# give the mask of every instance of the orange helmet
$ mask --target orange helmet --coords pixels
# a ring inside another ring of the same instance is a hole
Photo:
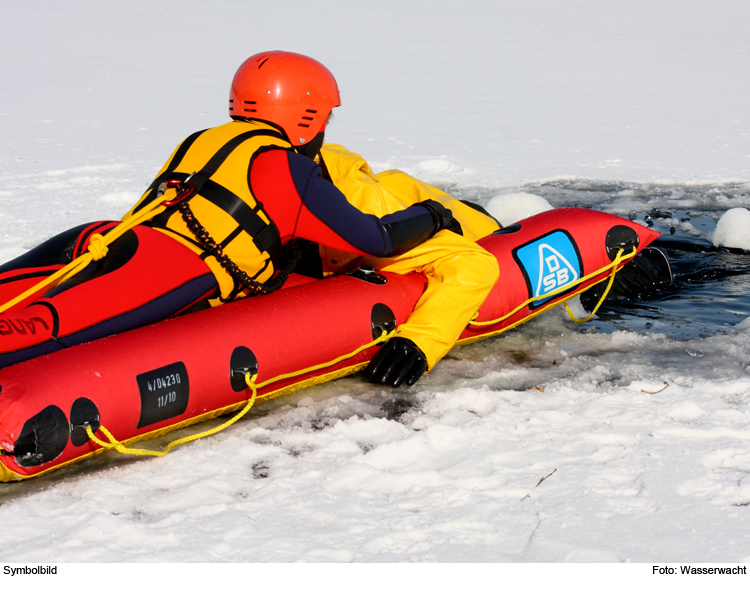
[[[282,128],[293,145],[299,146],[311,141],[323,127],[332,109],[340,105],[340,97],[336,80],[328,69],[316,60],[299,54],[282,51],[270,51],[254,55],[243,62],[233,78],[229,101],[229,115],[234,118],[242,117],[270,122]]]

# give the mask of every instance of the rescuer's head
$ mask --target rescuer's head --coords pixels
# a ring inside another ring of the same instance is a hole
[[[321,145],[326,123],[333,108],[341,104],[337,83],[331,72],[319,62],[304,55],[282,51],[270,51],[254,55],[243,62],[233,78],[229,101],[229,115],[235,119],[256,119],[270,123],[282,129],[293,146],[298,147],[311,143],[318,135]]]

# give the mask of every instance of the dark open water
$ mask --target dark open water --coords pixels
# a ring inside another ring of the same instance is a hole
[[[581,330],[609,332],[620,330],[643,332],[655,331],[678,339],[694,339],[729,331],[750,314],[750,252],[732,252],[714,247],[709,240],[718,220],[727,210],[738,207],[750,208],[750,187],[746,184],[698,185],[657,185],[579,180],[528,185],[517,190],[542,196],[555,207],[571,206],[592,208],[642,221],[664,235],[659,244],[668,255],[673,269],[674,283],[667,288],[641,295],[634,301],[606,302],[598,312],[596,320],[581,326]],[[491,191],[466,189],[462,197],[485,203],[494,195]]]

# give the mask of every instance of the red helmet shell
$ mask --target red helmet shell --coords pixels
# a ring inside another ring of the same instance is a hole
[[[270,51],[254,55],[244,61],[237,71],[232,82],[229,101],[229,113],[231,117],[243,117],[270,122],[282,128],[293,145],[298,146],[311,141],[324,125],[331,110],[341,104],[337,83],[331,72],[319,62],[304,55],[282,51]]]

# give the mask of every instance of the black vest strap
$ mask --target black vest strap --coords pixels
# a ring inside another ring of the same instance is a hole
[[[230,215],[246,233],[252,237],[258,249],[269,253],[274,263],[278,262],[277,253],[280,257],[281,241],[279,232],[274,222],[266,223],[258,214],[258,208],[253,209],[244,201],[227,189],[211,180],[204,182],[200,195]]]
[[[251,130],[238,135],[230,140],[215,153],[202,169],[194,174],[190,181],[195,188],[195,193],[199,193],[204,183],[210,179],[210,178],[237,147],[249,139],[260,136],[273,137],[280,140],[284,139],[281,133],[271,130]]]
[[[256,208],[252,208],[232,191],[211,180],[211,177],[238,146],[251,138],[261,136],[272,137],[281,140],[285,139],[281,133],[273,130],[250,130],[234,137],[221,147],[209,160],[201,170],[192,175],[189,182],[194,188],[193,192],[187,199],[188,201],[198,194],[230,215],[237,223],[252,239],[259,250],[268,253],[276,268],[279,264],[282,247],[281,238],[277,227],[273,221],[266,222],[257,214],[261,207],[259,201]],[[152,185],[163,182],[168,179],[176,179],[183,180],[189,176],[185,173],[174,172],[190,146],[203,131],[188,137],[179,148],[167,169]],[[156,226],[165,226],[173,212],[168,209],[150,223]]]

